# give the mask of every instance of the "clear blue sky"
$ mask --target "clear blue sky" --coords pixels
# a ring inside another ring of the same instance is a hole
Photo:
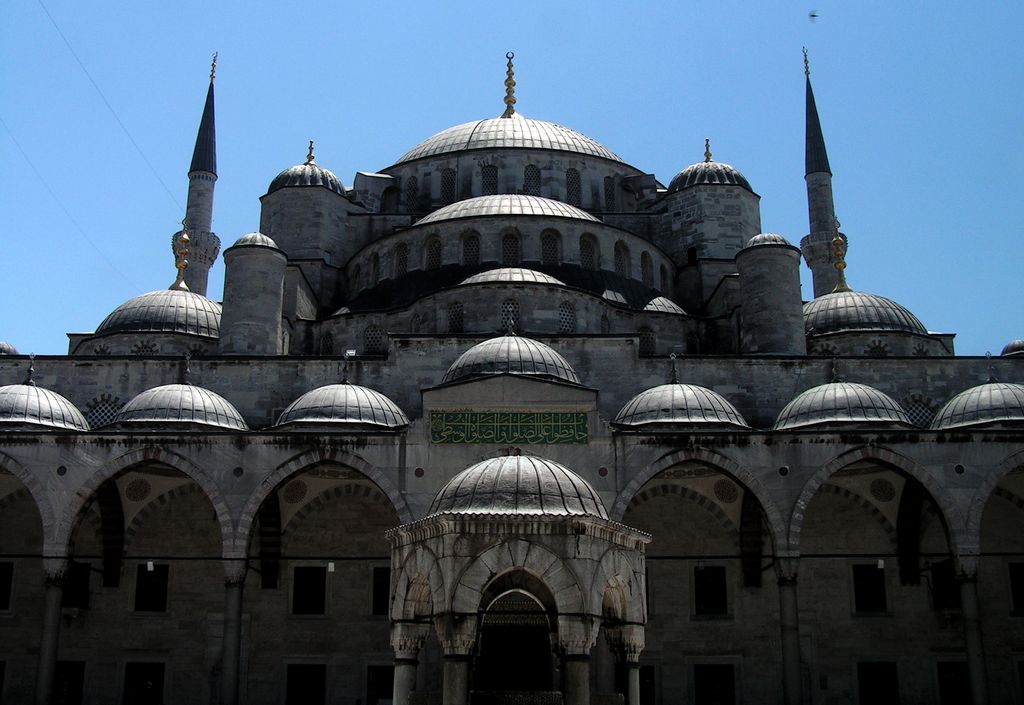
[[[892,2],[551,2],[277,2],[89,3],[65,0],[17,0],[6,3],[0,35],[0,171],[4,272],[1,282],[0,335],[26,353],[61,354],[67,351],[66,332],[92,331],[115,306],[138,294],[168,286],[175,278],[169,239],[183,217],[188,168],[206,89],[210,54],[220,52],[217,82],[218,173],[213,227],[226,247],[259,224],[259,197],[277,172],[303,160],[307,139],[317,142],[317,160],[351,186],[354,172],[385,168],[416,143],[453,124],[501,114],[505,51],[516,51],[517,107],[524,115],[571,126],[667,184],[677,171],[702,158],[704,137],[711,137],[715,159],[738,167],[761,196],[762,227],[797,242],[808,230],[803,176],[804,94],[801,46],[809,47],[813,82],[831,162],[838,218],[850,240],[848,278],[853,288],[890,297],[912,310],[931,331],[956,332],[958,354],[998,353],[1006,341],[1024,336],[1020,275],[1024,249],[1020,215],[1024,182],[1024,119],[1022,101],[1024,3]],[[220,299],[224,268],[220,262],[211,273],[211,298]],[[813,295],[804,267],[804,297]]]

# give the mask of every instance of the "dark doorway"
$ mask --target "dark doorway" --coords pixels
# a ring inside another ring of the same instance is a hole
[[[79,661],[61,661],[57,663],[51,704],[56,705],[82,705],[84,693],[84,684],[85,662]]]
[[[287,668],[286,685],[286,705],[323,705],[326,701],[326,664],[289,664]]]
[[[940,705],[966,705],[972,702],[969,673],[967,663],[963,661],[945,661],[937,663],[937,681]]]
[[[552,652],[548,619],[540,604],[531,596],[522,591],[512,590],[501,595],[487,608],[480,630],[480,647],[473,671],[473,690],[480,692],[531,692],[553,690]]]
[[[896,662],[864,662],[858,664],[858,688],[860,705],[899,705],[900,701],[897,668]]]
[[[366,701],[367,705],[379,705],[385,702],[390,703],[393,697],[394,667],[390,665],[376,665],[367,667],[367,690]]]
[[[734,668],[733,664],[695,664],[693,668],[694,690],[694,702],[703,705],[736,705]]]
[[[163,704],[164,680],[164,663],[133,662],[125,665],[123,705],[159,705]]]

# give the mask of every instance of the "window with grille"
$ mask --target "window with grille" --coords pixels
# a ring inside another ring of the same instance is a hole
[[[580,206],[582,202],[581,185],[580,173],[575,169],[570,168],[566,172],[566,202],[575,206]]]
[[[137,564],[134,603],[134,610],[138,612],[166,612],[168,600],[168,589],[169,565],[150,562]]]
[[[615,246],[615,273],[624,277],[629,277],[631,273],[631,267],[629,251],[625,244],[620,241]]]
[[[548,232],[543,235],[542,240],[542,263],[546,265],[557,265],[559,262],[559,238],[556,233]]]
[[[405,195],[406,205],[408,209],[413,210],[416,208],[419,194],[419,186],[417,178],[414,176],[409,176],[406,182],[405,189]]]
[[[448,333],[460,333],[464,332],[464,307],[462,303],[458,302],[453,302],[448,305],[447,315],[448,329]]]
[[[915,425],[927,428],[930,424],[936,412],[935,407],[930,404],[927,400],[917,395],[913,395],[912,397],[904,402],[903,407],[910,421]]]
[[[534,165],[526,165],[524,172],[523,191],[525,195],[540,196],[541,186],[541,176],[539,168]]]
[[[386,337],[382,329],[376,325],[371,325],[365,329],[363,338],[364,346],[364,352],[367,354],[384,354],[386,347]]]
[[[887,607],[885,577],[884,568],[880,568],[875,564],[852,565],[854,611],[858,613],[886,613]]]
[[[333,338],[329,333],[325,333],[320,339],[319,344],[319,354],[325,356],[334,355],[334,342]]]
[[[670,285],[667,267],[664,264],[660,266],[660,288],[662,292],[666,294],[670,294]]]
[[[454,169],[446,168],[441,172],[441,199],[443,204],[448,204],[453,203],[456,199],[456,173]]]
[[[440,268],[441,262],[442,246],[440,240],[436,238],[429,239],[426,245],[425,267],[427,270]]]
[[[613,211],[615,208],[615,186],[613,177],[608,176],[604,180],[604,207],[606,211]]]
[[[408,248],[406,244],[402,243],[395,247],[394,256],[394,276],[399,277],[405,275],[408,269]]]
[[[596,244],[592,238],[583,235],[580,240],[579,248],[580,252],[580,264],[583,269],[592,270],[597,270],[599,264]]]
[[[576,312],[574,306],[569,302],[562,302],[559,306],[559,333],[575,333],[577,324],[576,317]]]
[[[641,253],[641,276],[643,284],[649,287],[653,287],[653,267],[650,255],[646,252]]]
[[[480,260],[480,242],[479,237],[474,233],[463,238],[462,247],[462,264],[468,266],[475,266],[479,264]]]
[[[87,405],[86,417],[91,428],[97,428],[112,422],[117,413],[123,405],[120,399],[105,393],[89,402]]]
[[[321,615],[326,613],[326,590],[327,570],[326,566],[294,566],[292,576],[292,615]]]
[[[498,171],[496,166],[492,165],[484,165],[482,168],[482,191],[483,195],[495,195],[498,191]]]
[[[639,346],[639,355],[652,355],[655,353],[656,341],[654,333],[652,329],[648,327],[641,327],[638,332]]]
[[[519,331],[520,323],[520,306],[518,300],[514,299],[506,299],[501,306],[501,317],[500,326],[502,331],[506,333],[515,333]]]
[[[506,234],[502,240],[502,264],[506,266],[517,266],[520,262],[520,242],[518,236],[511,234]]]

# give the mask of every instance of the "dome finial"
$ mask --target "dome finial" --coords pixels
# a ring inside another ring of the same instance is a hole
[[[191,351],[186,351],[183,358],[183,362],[181,370],[181,384],[186,385],[191,385],[190,378],[191,371],[190,366],[190,362],[192,355]]]
[[[31,353],[29,356],[29,366],[27,370],[26,379],[24,384],[30,386],[37,386],[33,379],[34,371],[34,362],[35,354]]]
[[[178,239],[178,248],[175,253],[176,257],[175,266],[177,270],[177,275],[175,280],[169,288],[170,290],[189,291],[188,287],[184,281],[184,272],[188,265],[187,259],[185,258],[188,253],[188,247],[189,241],[187,220],[183,220],[181,236]]]
[[[838,375],[838,362],[837,358],[834,354],[831,360],[831,377],[830,382],[834,383],[843,382],[842,378]]]
[[[808,51],[805,46],[802,48],[803,56],[803,60],[805,73],[805,77],[809,77],[809,66]]]
[[[516,82],[514,78],[513,62],[514,52],[509,51],[506,55],[507,61],[507,68],[505,84],[506,88],[506,94],[504,100],[506,106],[501,118],[511,118],[515,113],[515,107],[516,99],[514,95]]]
[[[217,64],[218,52],[214,52],[212,56],[210,74],[210,79],[212,83],[215,77],[216,66]]]
[[[992,355],[990,351],[985,354],[988,366],[988,376],[987,383],[995,383],[998,381],[994,373],[994,368],[992,364]]]
[[[705,159],[704,158],[705,163],[710,163],[712,160],[712,155],[710,147],[710,142],[709,138],[705,138],[705,151],[704,155]]]
[[[309,143],[308,152],[306,158],[305,165],[309,165],[313,164],[315,160],[314,151],[314,141],[309,139]]]
[[[349,349],[344,352],[342,367],[342,384],[349,384],[348,371],[349,362],[350,358],[355,356],[356,351],[352,349]]]
[[[678,384],[679,382],[675,363],[677,355],[674,352],[670,354],[670,371],[669,384]]]
[[[838,280],[835,287],[831,293],[847,292],[851,291],[846,281],[844,271],[847,266],[845,260],[846,245],[839,231],[839,221],[835,219],[835,235],[832,241],[836,260],[834,266],[838,274]]]

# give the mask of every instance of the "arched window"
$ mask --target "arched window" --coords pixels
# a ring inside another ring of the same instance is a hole
[[[380,212],[390,213],[398,210],[399,202],[399,191],[395,186],[390,186],[384,190],[381,196]]]
[[[496,165],[484,165],[482,168],[482,195],[496,195],[498,191],[498,171]]]
[[[590,270],[595,270],[599,269],[599,253],[596,241],[592,236],[586,234],[580,237],[579,245],[580,265],[583,269]]]
[[[520,306],[518,300],[514,299],[507,299],[501,303],[501,312],[500,329],[506,333],[515,333],[519,331],[520,327]]]
[[[334,354],[334,341],[333,336],[329,333],[324,333],[321,337],[319,343],[319,354],[325,356],[329,356]]]
[[[456,173],[454,169],[446,168],[441,173],[441,202],[446,205],[455,202],[456,198]]]
[[[441,242],[437,237],[429,238],[425,245],[424,266],[428,270],[439,268],[441,264],[442,248]]]
[[[614,250],[615,260],[615,273],[623,277],[631,277],[631,264],[629,251],[627,247],[622,241],[618,241],[615,246]]]
[[[406,274],[408,269],[408,246],[404,243],[399,243],[394,250],[394,277],[400,277]]]
[[[387,340],[386,336],[381,328],[375,324],[369,326],[364,330],[363,341],[363,352],[366,354],[383,354],[386,350]]]
[[[406,179],[405,188],[405,196],[406,208],[409,210],[415,210],[418,204],[419,196],[419,184],[416,176],[410,176]]]
[[[651,328],[645,326],[640,328],[638,332],[639,346],[639,354],[643,356],[649,356],[655,354],[656,343],[655,334]]]
[[[448,333],[453,334],[459,334],[464,332],[464,308],[462,302],[453,302],[448,305],[447,314]]]
[[[668,269],[663,263],[660,267],[660,288],[661,292],[667,295],[672,295],[669,278]]]
[[[541,257],[543,265],[555,265],[559,264],[560,258],[560,238],[557,232],[551,231],[545,231],[542,236],[542,250]]]
[[[575,169],[571,168],[566,170],[566,202],[575,206],[580,206],[582,202],[581,180],[579,171]]]
[[[521,259],[520,241],[518,236],[514,234],[506,234],[502,239],[502,264],[505,266],[519,266]]]
[[[376,285],[380,280],[380,258],[378,253],[374,252],[371,257],[371,286]]]
[[[615,211],[615,186],[613,177],[609,176],[604,178],[604,209],[607,211]]]
[[[653,264],[649,253],[645,251],[641,255],[641,278],[644,285],[648,287],[653,287]]]
[[[577,324],[576,317],[576,312],[574,306],[569,302],[565,301],[559,304],[559,333],[575,333]]]
[[[527,195],[536,196],[541,196],[541,174],[538,167],[532,164],[526,166],[524,172],[523,193]]]
[[[478,235],[474,233],[470,233],[463,238],[462,243],[462,264],[466,266],[477,266],[480,262],[480,240]]]

